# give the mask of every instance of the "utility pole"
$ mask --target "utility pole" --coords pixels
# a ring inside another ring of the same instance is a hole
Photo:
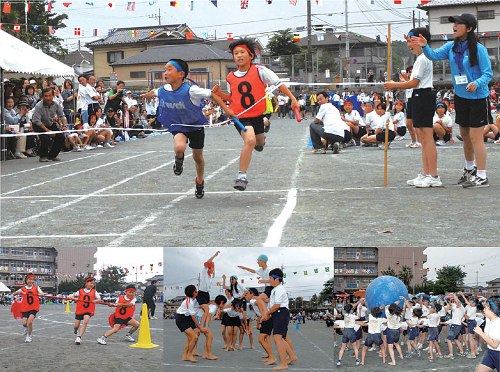
[[[413,28],[417,27],[416,26],[415,16],[415,12],[413,9],[412,14]]]
[[[158,12],[158,14],[154,14],[147,16],[151,19],[158,19],[158,25],[161,26],[161,10],[159,7]]]
[[[350,79],[350,52],[349,37],[349,33],[348,12],[348,0],[345,0],[345,44],[346,42],[345,50],[346,48],[345,58],[347,70],[347,78]]]
[[[307,46],[306,63],[307,81],[309,84],[312,83],[313,78],[313,74],[312,51],[311,41],[312,35],[311,37],[312,32],[311,19],[311,0],[307,0]]]

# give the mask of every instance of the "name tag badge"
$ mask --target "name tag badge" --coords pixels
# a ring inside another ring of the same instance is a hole
[[[467,84],[468,82],[467,76],[465,75],[457,75],[459,76],[455,76],[455,81],[457,85],[463,84]]]

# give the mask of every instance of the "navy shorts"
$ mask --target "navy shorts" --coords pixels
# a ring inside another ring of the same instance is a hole
[[[462,326],[460,325],[451,325],[448,332],[447,340],[453,340],[458,339]]]
[[[477,324],[476,320],[468,320],[468,333],[474,335],[475,333],[475,331],[474,330]]]
[[[173,131],[172,134],[174,137],[179,134],[179,133],[185,135],[187,139],[189,142],[189,147],[192,149],[203,149],[204,147],[205,133],[203,127],[202,129],[194,131],[189,132],[185,132]]]
[[[407,131],[407,127],[405,126],[398,126],[397,129],[397,135],[402,137],[405,136],[405,135]]]
[[[30,315],[33,315],[36,319],[36,314],[39,312],[35,310],[32,310],[30,311],[20,313],[22,314],[22,318],[29,318]]]
[[[92,314],[88,313],[83,313],[81,314],[75,314],[75,319],[78,320],[84,320],[84,316],[87,315],[90,317],[92,317]]]
[[[375,333],[377,334],[368,334],[365,340],[364,346],[370,347],[374,344],[378,346],[379,346],[383,343],[382,338],[380,333]]]
[[[411,108],[414,128],[433,128],[433,118],[435,110],[435,96],[430,89],[419,89],[413,91],[412,95],[411,104]]]
[[[260,117],[248,118],[239,118],[239,120],[246,128],[246,126],[250,126],[254,128],[255,135],[262,134],[265,130],[264,125],[263,116],[258,116]],[[238,125],[234,125],[237,131],[241,134],[241,129]]]
[[[347,344],[350,340],[351,343],[355,343],[357,339],[356,334],[356,333],[353,328],[345,328],[343,333],[342,342],[343,344]]]
[[[180,331],[180,332],[184,332],[188,329],[190,328],[195,329],[197,328],[196,325],[191,316],[187,315],[187,316],[180,314],[175,314],[176,325]]]
[[[412,97],[408,98],[406,106],[406,117],[407,121],[408,119],[412,120],[413,118],[412,111],[413,113],[412,106]]]
[[[419,335],[419,331],[418,327],[414,327],[409,329],[409,340],[411,341],[417,339]]]
[[[437,341],[438,339],[439,334],[438,327],[429,327],[428,330],[428,335],[427,340],[430,341]]]
[[[394,344],[399,342],[400,334],[400,330],[398,329],[391,329],[387,328],[387,333],[386,331],[387,339],[387,344]]]
[[[383,131],[376,134],[376,140],[379,142],[385,142],[385,130],[383,130]],[[396,133],[393,131],[389,130],[388,141],[388,142],[392,142],[396,136]]]
[[[221,323],[221,325],[226,326],[230,326],[230,318],[228,314],[226,313],[225,312],[222,316]]]
[[[358,340],[362,339],[363,331],[362,332],[362,327],[360,327],[356,332],[356,340]]]
[[[273,324],[272,319],[269,319],[269,320],[261,322],[260,331],[261,334],[265,334],[270,336],[272,332],[273,328]]]
[[[486,353],[482,360],[481,364],[486,366],[494,370],[500,371],[500,351],[498,351],[492,350],[488,348]]]
[[[207,292],[202,291],[198,291],[198,295],[197,295],[196,299],[199,305],[201,305],[208,304],[210,301],[210,294]]]
[[[454,99],[454,103],[456,115],[455,120],[456,124],[462,127],[476,128],[485,126],[488,122],[489,101],[488,98],[476,99],[465,99],[455,95]]]
[[[272,286],[266,286],[264,292],[267,296],[269,299],[273,288]]]
[[[462,325],[460,329],[460,335],[463,335],[467,333],[467,327],[464,325]]]
[[[128,325],[128,323],[133,319],[129,317],[129,318],[122,319],[120,318],[116,318],[115,316],[114,321],[115,326],[116,324],[123,325]]]
[[[279,334],[284,338],[286,337],[288,329],[288,324],[290,320],[290,314],[289,309],[285,308],[286,307],[282,307],[272,314],[272,323],[273,335]]]

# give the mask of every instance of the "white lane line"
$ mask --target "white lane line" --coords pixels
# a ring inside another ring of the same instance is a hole
[[[34,168],[27,169],[20,171],[2,175],[0,176],[3,177],[11,176],[37,170],[43,169],[49,167],[55,166],[62,165],[72,162],[86,159],[101,155],[104,155],[104,153],[96,153],[96,154],[85,156],[79,158],[66,160],[62,162],[54,162],[50,164],[45,165]]]
[[[296,332],[301,336],[308,342],[313,345],[314,349],[318,350],[319,351],[323,354],[324,354],[333,364],[334,360],[330,355],[330,352],[327,352],[324,350],[322,348],[312,341],[299,330],[299,331]]]
[[[39,183],[26,186],[19,189],[14,190],[1,194],[3,196],[11,194],[25,190],[31,188],[43,185],[52,182],[57,181],[77,175],[105,167],[135,158],[143,155],[147,155],[152,153],[148,151],[141,154],[131,156],[117,160],[112,162],[108,162],[95,167],[88,168],[72,173],[44,181]]]
[[[297,181],[300,171],[300,167],[303,159],[305,147],[300,152],[295,165],[295,170],[291,179],[291,187],[288,192],[287,200],[283,209],[268,231],[266,240],[263,244],[264,247],[275,247],[279,246],[285,225],[292,214],[295,208],[297,201]],[[307,131],[306,144],[309,134]]]
[[[219,365],[215,366],[205,365],[182,364],[163,363],[163,366],[175,367],[198,368],[224,369],[239,371],[263,370],[271,371],[270,367],[249,367],[248,365],[242,366],[235,366],[237,365],[229,366],[223,366]],[[292,369],[295,371],[333,371],[333,367],[328,369],[322,368],[298,368],[294,365]]]
[[[4,225],[5,226],[0,227],[0,231],[7,230],[11,228],[29,221],[35,220],[46,215],[56,211],[70,206],[76,204],[93,196],[112,189],[136,178],[141,177],[148,173],[156,171],[169,165],[173,164],[174,160],[171,161],[146,171],[139,173],[110,185],[78,198],[36,214]],[[188,157],[193,156],[190,154],[185,156]]]
[[[118,238],[110,242],[107,246],[110,247],[114,247],[121,246],[127,238],[148,227],[161,215],[167,210],[171,208],[176,204],[188,196],[192,196],[194,193],[194,188],[192,188],[186,192],[170,202],[166,205],[158,209],[152,213],[131,229],[125,232]],[[213,172],[204,179],[208,181],[213,178],[213,177],[233,164],[238,160],[239,160],[239,156],[230,161],[225,165]]]
[[[81,234],[67,235],[69,234],[63,235],[23,235],[7,236],[3,235],[0,237],[0,241],[4,239],[58,239],[63,238],[67,239],[71,238],[76,239],[80,238],[103,237],[115,237],[121,235],[118,233],[109,233],[107,234]]]

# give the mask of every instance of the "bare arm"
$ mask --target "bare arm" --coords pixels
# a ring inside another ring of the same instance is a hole
[[[256,270],[246,267],[242,266],[238,266],[238,268],[248,271],[252,273],[256,273]]]
[[[221,251],[218,251],[208,259],[207,262],[212,262],[215,257],[217,257],[220,252]]]

